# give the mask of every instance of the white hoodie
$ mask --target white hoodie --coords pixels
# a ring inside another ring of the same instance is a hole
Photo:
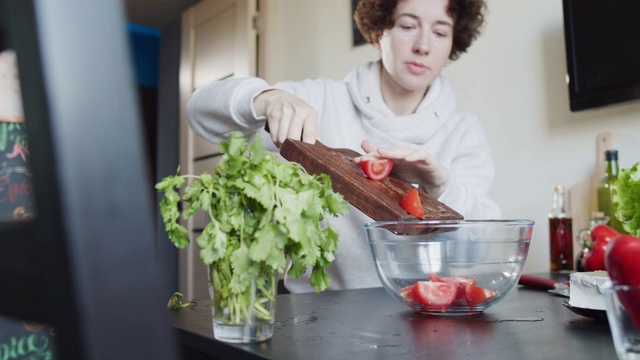
[[[247,133],[264,128],[266,118],[256,116],[252,100],[261,92],[272,87],[293,93],[315,108],[318,114],[318,126],[321,142],[330,147],[349,148],[362,153],[361,141],[368,138],[381,147],[399,144],[410,144],[423,149],[434,155],[453,174],[449,186],[438,199],[468,219],[496,219],[501,216],[497,205],[487,196],[493,177],[494,169],[489,147],[480,123],[474,115],[456,110],[456,99],[452,87],[442,76],[436,79],[414,114],[397,117],[385,104],[380,91],[380,61],[362,65],[352,70],[344,81],[322,79],[278,83],[271,87],[260,78],[231,78],[203,86],[192,95],[187,107],[187,115],[195,133],[214,143],[227,140],[231,132],[238,130]],[[334,262],[327,270],[332,279],[329,289],[348,289],[381,286],[375,271],[371,254],[365,235],[363,224],[372,220],[352,206],[349,216],[329,220],[332,226],[340,232],[340,242]],[[315,290],[308,284],[309,272],[295,281],[285,278],[285,284],[291,292],[309,292]],[[276,151],[269,134],[261,130],[263,142],[268,149]]]

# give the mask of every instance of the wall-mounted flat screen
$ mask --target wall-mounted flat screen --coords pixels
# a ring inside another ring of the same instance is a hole
[[[571,111],[578,111],[633,100],[640,99],[640,0],[563,0],[564,26],[570,107]]]

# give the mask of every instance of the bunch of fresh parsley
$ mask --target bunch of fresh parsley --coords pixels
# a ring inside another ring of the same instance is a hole
[[[273,292],[273,273],[284,271],[288,258],[292,263],[287,275],[295,279],[306,272],[307,266],[312,268],[310,283],[317,292],[325,290],[331,281],[324,269],[332,263],[338,244],[338,232],[328,224],[327,215],[346,215],[350,209],[343,197],[332,190],[330,177],[323,173],[318,178],[307,173],[299,164],[279,161],[276,156],[265,149],[258,136],[251,142],[239,132],[233,132],[227,142],[220,143],[220,150],[224,154],[212,175],[205,172],[199,176],[179,175],[180,167],[175,175],[166,177],[155,186],[157,190],[164,193],[160,206],[165,227],[171,241],[179,248],[184,248],[191,243],[186,228],[179,224],[179,218],[187,219],[200,210],[208,214],[209,221],[196,241],[201,248],[200,257],[210,270],[210,279],[217,296],[221,296],[221,306],[230,309],[229,323],[240,323],[251,310],[262,318],[269,318],[269,312],[260,305],[263,299],[254,302],[252,310],[247,308],[253,295],[251,291],[251,278],[258,279],[255,285],[263,297],[269,298]],[[179,194],[187,178],[193,178],[192,182]],[[182,201],[186,208],[181,212],[178,204]]]

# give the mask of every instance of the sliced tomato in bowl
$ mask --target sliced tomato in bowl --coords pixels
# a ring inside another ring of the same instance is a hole
[[[443,282],[453,283],[463,285],[475,285],[475,280],[472,279],[466,276],[458,276],[446,277],[440,276],[436,274],[430,274],[428,278],[432,281]]]
[[[424,306],[434,308],[442,308],[443,310],[453,302],[456,298],[458,289],[456,284],[452,283],[425,281],[418,281],[414,286],[411,294],[413,299]]]
[[[430,274],[428,278],[432,281],[451,283],[457,285],[457,292],[455,301],[453,305],[462,306],[467,306],[466,287],[475,285],[475,280],[469,278],[465,276],[453,277],[442,277],[435,274]]]
[[[360,165],[363,171],[368,178],[375,181],[381,181],[385,179],[390,173],[392,169],[393,165],[393,161],[389,159],[369,158],[360,162]]]
[[[406,300],[412,303],[417,303],[418,301],[414,298],[413,294],[413,290],[415,286],[415,284],[402,288],[400,292],[400,296],[402,297]]]
[[[483,303],[487,301],[495,296],[495,292],[485,288],[473,285],[465,286],[465,293],[468,305],[470,308],[473,312],[476,306]]]
[[[473,313],[477,312],[477,307],[495,298],[496,292],[476,285],[476,281],[466,276],[453,276],[447,277],[434,274],[429,274],[429,281],[417,281],[412,285],[401,288],[399,292],[401,297],[408,301],[407,305],[418,312],[425,313]]]

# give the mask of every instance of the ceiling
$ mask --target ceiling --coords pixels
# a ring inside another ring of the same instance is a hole
[[[201,0],[124,0],[127,16],[127,21],[137,24],[156,28],[160,28],[178,19],[185,10]]]

